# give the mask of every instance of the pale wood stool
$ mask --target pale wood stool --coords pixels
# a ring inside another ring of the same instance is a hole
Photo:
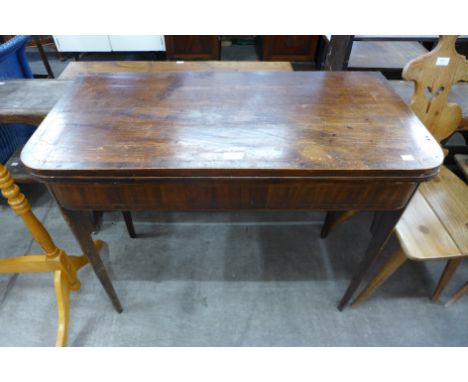
[[[22,220],[33,238],[44,251],[42,255],[31,255],[0,259],[0,272],[11,273],[38,272],[53,272],[58,311],[58,328],[56,346],[65,346],[67,341],[70,312],[70,292],[79,290],[81,285],[77,275],[78,270],[88,263],[88,259],[85,255],[77,256],[70,256],[63,250],[56,246],[47,231],[31,210],[30,204],[15,183],[6,167],[0,164],[0,188],[3,195],[8,201],[9,205]],[[101,249],[103,242],[98,240],[95,244],[97,251]]]

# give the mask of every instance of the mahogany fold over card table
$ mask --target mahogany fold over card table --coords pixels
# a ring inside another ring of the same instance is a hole
[[[426,181],[436,175],[444,157],[440,147],[423,125],[380,74],[356,72],[206,72],[182,72],[151,74],[105,74],[78,78],[45,119],[22,151],[22,160],[32,175],[47,185],[60,207],[66,220],[117,310],[123,309],[92,239],[86,211],[93,210],[219,211],[250,210],[261,211],[348,210],[352,209],[376,211],[372,238],[339,305],[340,310],[347,304],[379,253],[420,182]]]

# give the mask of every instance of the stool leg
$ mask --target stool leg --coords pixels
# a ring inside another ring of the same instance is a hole
[[[130,211],[121,211],[125,222],[128,233],[131,238],[136,238],[136,235],[133,223],[133,220]]]
[[[454,259],[448,260],[443,272],[440,278],[437,286],[431,298],[433,302],[437,302],[439,299],[443,291],[449,282],[456,270],[462,262],[462,258],[458,258]]]
[[[446,304],[446,306],[448,306],[456,302],[457,301],[466,294],[468,294],[468,282],[466,282],[452,297]]]
[[[407,260],[406,256],[401,248],[396,251],[391,256],[377,274],[372,278],[364,289],[355,300],[352,304],[353,308],[361,304],[381,285]]]
[[[58,312],[58,330],[57,334],[56,345],[61,347],[66,346],[67,339],[68,335],[69,319],[70,315],[70,287],[68,281],[64,275],[61,271],[55,271],[54,274],[54,283],[56,295]]]

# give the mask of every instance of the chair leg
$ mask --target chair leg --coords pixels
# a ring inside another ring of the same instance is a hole
[[[123,216],[128,233],[131,238],[136,238],[136,235],[133,223],[133,220],[130,211],[121,211]]]
[[[457,290],[450,300],[446,303],[446,307],[447,306],[451,305],[457,301],[466,294],[468,294],[468,282],[467,282],[458,290]]]
[[[433,302],[437,302],[439,299],[443,291],[451,279],[456,270],[462,262],[462,258],[458,258],[454,259],[448,260],[445,268],[440,278],[437,286],[431,298]]]
[[[54,274],[54,283],[56,295],[58,312],[58,329],[56,343],[56,347],[61,347],[66,346],[67,339],[68,335],[69,319],[70,315],[70,286],[68,281],[62,271],[55,271]]]
[[[392,254],[392,255],[374,277],[372,278],[364,289],[354,301],[352,304],[353,308],[361,304],[381,285],[407,260],[407,258],[401,247]]]

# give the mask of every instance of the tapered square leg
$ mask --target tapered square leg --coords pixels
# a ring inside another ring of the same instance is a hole
[[[341,311],[346,305],[348,303],[368,272],[389,238],[393,230],[404,211],[404,209],[390,211],[380,212],[378,220],[375,223],[373,235],[365,254],[358,266],[347,289],[340,302],[337,308]]]
[[[62,213],[79,244],[83,253],[87,256],[92,267],[95,273],[109,297],[113,305],[117,312],[121,313],[123,310],[120,302],[106,269],[93,240],[92,240],[86,213],[85,211],[77,211],[61,208]]]
[[[131,238],[136,238],[136,235],[133,222],[132,216],[130,211],[121,211],[122,215],[124,219],[125,223],[128,233]]]

